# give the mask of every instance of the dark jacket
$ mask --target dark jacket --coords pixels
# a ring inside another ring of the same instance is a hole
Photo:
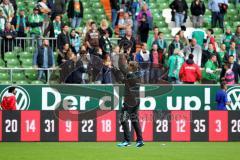
[[[15,28],[16,31],[18,20],[18,16],[14,16],[11,22],[11,23]],[[23,27],[19,27],[19,30],[16,32],[18,32],[18,36],[24,36],[22,37],[26,36],[25,33],[25,31]],[[28,23],[28,19],[29,18],[25,17],[25,24],[27,28]]]
[[[58,35],[57,40],[57,45],[58,49],[62,50],[64,45],[68,43],[69,45],[70,43],[70,38],[69,34],[64,34],[62,31],[62,33]]]
[[[44,56],[44,48],[42,45],[40,48],[39,46],[35,53],[34,58],[34,65],[36,65],[40,68],[44,67],[43,66]],[[53,53],[53,51],[51,47],[48,47],[48,66],[49,68],[53,66],[54,65],[54,61],[53,56],[54,58]]]
[[[111,9],[119,10],[120,9],[119,4],[119,0],[110,0]]]
[[[206,11],[205,5],[203,1],[199,1],[201,2],[197,5],[195,1],[194,0],[191,4],[191,9],[190,7],[191,11],[191,14],[195,16],[196,16],[204,15],[205,13],[205,9]]]
[[[113,33],[112,29],[109,27],[105,30],[107,30],[110,38],[112,37]],[[100,27],[98,30],[98,31],[100,35],[100,37],[104,35],[104,30]]]
[[[169,55],[168,53],[169,58],[174,52],[175,48],[174,41],[169,45],[168,51]],[[180,46],[181,51],[184,47],[183,43],[179,41],[180,45]]]
[[[102,36],[99,41],[99,46],[102,50],[104,55],[105,54],[110,54],[112,50],[112,46],[110,40],[108,39],[106,39]],[[110,52],[106,51],[106,47],[108,43],[110,47]]]
[[[3,54],[5,50],[5,52],[12,51],[14,44],[14,39],[15,39],[17,35],[16,31],[12,30],[7,30],[5,29],[2,33],[2,37],[4,40],[4,42],[2,44],[2,48]],[[12,36],[12,38],[7,38],[7,36]]]
[[[232,70],[234,73],[235,82],[237,85],[239,80],[240,74],[240,67],[238,63],[236,62],[234,62],[233,65]],[[224,76],[225,77],[226,70],[223,66],[222,68],[220,76],[220,78],[221,80]]]
[[[52,11],[52,14],[56,15],[60,14],[64,14],[65,12],[65,8],[66,4],[65,6],[66,0],[55,0],[55,3],[53,3],[53,0],[48,0],[48,3],[47,3],[49,7]]]
[[[74,18],[74,0],[70,0],[69,3],[67,11],[68,18]],[[82,0],[79,0],[80,6],[80,14],[77,16],[82,18],[83,16],[84,10],[83,5],[81,1]]]
[[[44,36],[45,36],[49,33],[47,32],[50,32],[49,37],[55,37],[54,31],[54,27],[53,22],[50,22],[50,23],[44,32]],[[61,22],[61,28],[65,25],[63,24],[65,23]]]
[[[210,59],[211,55],[216,55],[217,59],[217,66],[220,67],[222,66],[220,66],[221,64],[221,58],[217,52],[213,51],[213,53],[212,53],[207,50],[203,50],[202,55],[202,62],[201,67],[204,68],[206,62]]]
[[[150,26],[148,22],[141,22],[139,27],[139,31],[141,42],[145,42],[146,43],[148,39],[148,35],[150,28]]]
[[[125,85],[124,89],[124,108],[127,107],[138,107],[140,103],[140,98],[139,91],[141,75],[140,72],[137,71],[132,73],[128,71],[128,65],[126,62],[126,58],[124,54],[121,54],[119,58],[119,68],[123,75],[122,80],[122,81]]]
[[[130,55],[130,59],[132,60],[134,59],[133,54],[134,53],[136,52],[136,41],[134,37],[131,37],[131,38],[129,41],[125,35],[120,41],[119,44],[120,48],[123,48],[125,53],[129,47],[131,48]]]
[[[185,12],[186,13],[188,9],[188,6],[185,0],[174,0],[169,6],[172,10],[176,10],[177,13],[180,13]]]

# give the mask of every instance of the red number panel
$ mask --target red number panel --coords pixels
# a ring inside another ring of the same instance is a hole
[[[97,111],[97,141],[116,141],[116,112],[114,111]]]
[[[142,132],[143,140],[146,141],[153,141],[153,112],[151,111],[139,111],[139,120]],[[136,133],[134,133],[134,139],[136,139]]]
[[[21,141],[40,141],[40,111],[21,111]]]
[[[2,111],[0,111],[0,141],[2,141]]]
[[[78,141],[78,111],[59,111],[59,141]]]
[[[190,141],[190,111],[172,111],[171,114],[171,140],[174,141]]]
[[[209,111],[209,141],[227,141],[228,139],[228,112],[226,111]]]

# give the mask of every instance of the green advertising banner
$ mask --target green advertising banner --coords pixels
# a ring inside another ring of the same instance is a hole
[[[22,85],[17,87],[17,92],[16,96],[17,100],[17,108],[20,110],[54,110],[58,109],[71,110],[91,110],[95,109],[106,110],[118,110],[122,107],[124,91],[124,85]],[[215,99],[215,95],[220,86],[216,85],[206,86],[202,85],[144,85],[140,87],[140,110],[214,110],[216,105]],[[227,91],[229,100],[232,104],[227,108],[230,110],[240,110],[240,86],[232,86]],[[9,86],[5,85],[0,85],[0,98],[2,99],[7,92]]]

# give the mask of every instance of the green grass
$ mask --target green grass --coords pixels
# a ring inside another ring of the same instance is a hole
[[[148,143],[142,148],[135,148],[135,146],[124,148],[120,148],[116,147],[116,143],[0,143],[0,160],[240,160],[240,155],[239,153],[240,149],[240,142],[226,143],[203,143],[164,143],[160,142],[158,143]]]

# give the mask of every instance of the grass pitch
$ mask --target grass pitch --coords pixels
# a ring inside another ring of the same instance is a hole
[[[134,142],[131,147],[122,148],[116,147],[116,143],[51,143],[49,142],[45,143],[0,143],[0,160],[240,160],[240,142],[228,142],[224,143],[220,142],[215,143],[201,142],[197,143],[197,142],[176,143],[172,142],[165,143],[161,142],[150,143],[146,142],[144,147],[140,148],[136,148]]]

